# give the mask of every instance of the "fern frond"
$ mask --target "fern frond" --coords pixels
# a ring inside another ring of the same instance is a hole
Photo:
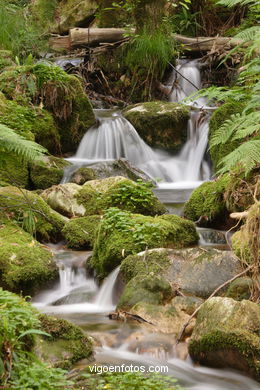
[[[222,126],[215,132],[210,141],[210,148],[214,147],[221,144],[225,144],[237,130],[241,127],[246,120],[246,116],[239,113],[231,115],[230,119],[226,120]]]
[[[32,141],[28,140],[14,132],[13,130],[6,126],[0,123],[0,152],[8,153],[9,154],[13,154],[25,161],[33,161],[38,158],[43,156],[47,151],[44,147]]]
[[[256,0],[219,0],[217,4],[222,5],[229,7],[233,7],[238,5],[242,6],[249,5],[256,5],[260,3]]]
[[[259,26],[252,26],[240,32],[234,36],[235,40],[237,38],[247,41],[255,39],[255,37],[259,34],[260,28]]]
[[[256,165],[260,163],[260,140],[251,140],[244,143],[232,152],[226,156],[221,160],[219,165],[222,166],[217,173],[222,174],[227,172],[234,168],[238,165],[242,165],[245,170],[246,174],[250,172]]]
[[[245,118],[245,120],[241,122],[241,124],[238,129],[233,136],[232,139],[233,140],[239,139],[243,139],[251,135],[257,134],[260,130],[260,112],[258,111],[256,112],[252,112],[248,114],[246,114],[242,113],[242,117],[240,118]]]

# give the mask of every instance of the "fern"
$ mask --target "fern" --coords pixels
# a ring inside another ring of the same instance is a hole
[[[28,140],[14,132],[13,130],[6,126],[0,123],[0,151],[1,155],[4,154],[12,155],[13,154],[19,158],[24,161],[33,161],[38,158],[44,156],[42,155],[48,151],[45,148],[38,144],[32,141]],[[0,164],[4,165],[3,164],[3,159],[0,158]]]
[[[238,38],[246,41],[250,41],[254,39],[258,36],[259,32],[259,26],[253,26],[251,27],[246,29],[242,31],[237,34],[236,34],[234,38]]]
[[[259,5],[259,4],[258,0],[219,0],[218,3],[219,5],[223,5],[229,7],[234,7],[239,5],[242,6],[251,5],[255,6]]]
[[[241,145],[222,159],[219,164],[221,168],[219,169],[218,173],[221,174],[228,172],[241,164],[245,171],[245,174],[248,174],[256,165],[260,163],[260,140],[249,140]]]

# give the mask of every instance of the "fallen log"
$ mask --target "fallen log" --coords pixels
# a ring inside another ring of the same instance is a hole
[[[129,30],[117,28],[74,28],[70,30],[69,35],[50,38],[50,46],[54,49],[74,49],[84,47],[93,46],[104,43],[112,43],[117,42],[125,38],[125,34],[130,32]],[[224,48],[231,49],[238,45],[243,44],[243,40],[226,37],[202,37],[192,38],[177,34],[173,34],[173,38],[179,43],[183,45],[184,50],[191,52],[208,52],[212,50],[212,48],[217,49]]]

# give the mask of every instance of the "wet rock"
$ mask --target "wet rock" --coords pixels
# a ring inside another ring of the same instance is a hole
[[[166,102],[156,102],[140,103],[130,106],[123,110],[123,114],[127,120],[129,120],[144,141],[150,146],[173,151],[179,150],[184,143],[187,137],[187,124],[189,117],[189,109],[184,105]]]
[[[34,351],[40,359],[55,367],[59,367],[65,369],[69,369],[75,362],[86,358],[90,361],[93,360],[93,347],[91,339],[85,334],[82,331],[79,327],[65,320],[45,315],[41,315],[40,318],[42,330],[50,335],[50,337],[38,337]]]
[[[82,188],[76,184],[72,183],[60,184],[62,185],[52,186],[51,188],[47,189],[41,193],[41,197],[55,210],[68,217],[83,216],[85,213],[85,207],[81,204],[78,203],[76,196]]]
[[[260,378],[260,306],[254,303],[246,300],[239,302],[229,298],[214,297],[204,303],[199,312],[197,319],[196,324],[189,346],[189,353],[194,360],[206,365],[214,367],[229,367],[253,376],[259,380]]]
[[[118,159],[120,160],[101,162],[89,165],[85,167],[81,167],[73,173],[72,177],[70,181],[77,184],[81,185],[90,180],[99,179],[105,179],[105,178],[118,176],[127,178],[134,181],[140,179],[143,181],[152,181],[144,172],[133,166],[130,162],[124,159]]]

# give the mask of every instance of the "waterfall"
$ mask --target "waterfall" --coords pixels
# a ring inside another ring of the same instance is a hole
[[[114,303],[113,295],[114,289],[115,284],[121,267],[117,267],[107,278],[103,283],[101,288],[95,300],[95,304],[105,309],[113,307]]]
[[[109,115],[107,110],[96,110],[97,124],[87,131],[80,144],[75,156],[68,159],[75,164],[65,175],[62,182],[68,182],[72,174],[77,167],[86,166],[94,162],[100,161],[115,160],[121,158],[125,158],[142,170],[153,179],[158,182],[158,187],[175,188],[195,188],[202,180],[209,180],[210,176],[210,169],[208,164],[204,159],[205,152],[207,147],[209,126],[208,126],[211,107],[207,107],[207,102],[204,98],[200,98],[193,102],[184,101],[184,103],[191,107],[191,113],[187,128],[188,138],[179,155],[173,156],[166,152],[154,150],[145,143],[138,134],[134,127],[118,112],[110,111]],[[201,78],[198,60],[194,60],[192,61],[181,61],[176,68],[178,72],[174,69],[168,82],[169,98],[170,102],[181,102],[196,91],[201,88]]]

